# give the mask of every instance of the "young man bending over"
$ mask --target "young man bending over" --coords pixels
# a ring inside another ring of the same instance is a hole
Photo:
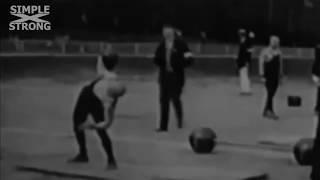
[[[85,130],[89,129],[96,130],[101,140],[104,149],[108,157],[108,169],[116,169],[117,167],[115,158],[113,153],[111,140],[106,130],[111,126],[114,120],[114,115],[118,99],[125,93],[125,87],[117,80],[117,76],[114,71],[115,66],[117,65],[118,59],[118,55],[110,55],[106,56],[102,56],[98,61],[98,77],[89,84],[83,87],[78,98],[74,111],[73,116],[74,131],[79,149],[79,153],[72,159],[69,161],[74,162],[87,162],[89,161],[86,145]],[[88,114],[93,117],[94,123],[87,121]]]

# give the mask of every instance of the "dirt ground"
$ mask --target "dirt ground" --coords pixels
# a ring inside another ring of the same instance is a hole
[[[116,120],[109,132],[114,142],[114,147],[120,167],[127,164],[139,166],[145,166],[163,168],[173,167],[178,168],[207,168],[213,166],[224,170],[233,169],[254,169],[269,173],[271,179],[282,180],[305,180],[309,172],[308,168],[300,167],[294,163],[291,157],[290,146],[298,139],[302,137],[312,137],[314,129],[314,119],[313,110],[315,90],[308,79],[286,79],[281,86],[276,97],[276,110],[280,117],[280,121],[271,121],[261,117],[264,93],[263,85],[255,81],[253,85],[253,96],[239,96],[238,82],[235,77],[211,76],[201,76],[189,77],[183,95],[186,127],[182,130],[177,129],[174,115],[171,115],[169,133],[159,134],[154,132],[158,123],[158,88],[155,74],[150,74],[147,79],[127,73],[123,78],[127,85],[128,91],[119,104],[116,115]],[[1,172],[1,176],[5,179],[26,179],[30,180],[43,179],[67,179],[62,177],[54,177],[15,171],[14,166],[18,163],[36,159],[51,161],[51,159],[66,159],[75,152],[75,144],[72,132],[72,110],[79,90],[90,78],[89,73],[81,72],[76,78],[72,75],[36,76],[30,77],[22,75],[7,79],[2,76],[0,85],[1,101]],[[217,134],[220,143],[214,154],[202,156],[192,153],[187,141],[190,133],[196,127],[211,127]],[[90,154],[93,160],[102,166],[104,162],[99,143],[94,133],[89,132],[89,144]],[[303,103],[302,107],[296,108],[287,107],[287,95],[298,95],[302,97]],[[278,141],[277,145],[263,145],[259,142],[270,140]],[[276,150],[284,147],[285,150]]]

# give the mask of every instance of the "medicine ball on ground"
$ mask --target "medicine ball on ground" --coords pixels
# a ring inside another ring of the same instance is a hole
[[[208,128],[198,128],[193,131],[189,137],[189,142],[194,152],[199,153],[211,153],[216,145],[216,138],[217,138],[216,134],[212,129]]]
[[[303,166],[312,165],[313,160],[313,153],[314,139],[309,138],[305,138],[300,140],[294,145],[293,152],[294,156],[296,160],[299,164]]]

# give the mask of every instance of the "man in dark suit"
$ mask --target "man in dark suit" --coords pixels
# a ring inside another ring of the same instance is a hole
[[[189,66],[190,66],[193,61],[192,54],[189,49],[186,43],[180,38],[176,37],[175,28],[170,25],[164,25],[162,31],[163,35],[163,39],[160,43],[155,53],[154,62],[159,68],[159,76],[160,98],[160,128],[156,131],[162,132],[168,130],[169,108],[170,102],[172,102],[175,110],[178,123],[178,128],[183,128],[183,109],[181,99],[180,99],[185,81],[185,74],[184,69]]]
[[[319,180],[320,178],[320,118],[319,109],[320,99],[319,101],[320,95],[320,44],[316,49],[316,59],[314,63],[312,72],[313,76],[313,80],[314,82],[317,86],[318,90],[317,97],[317,101],[316,110],[318,117],[316,139],[315,137],[314,152],[314,157],[313,159],[315,160],[312,167],[311,180]]]
[[[239,74],[241,95],[251,95],[251,84],[249,76],[249,70],[252,57],[251,58],[253,50],[252,43],[254,37],[254,33],[252,32],[248,32],[244,29],[240,29],[239,32],[239,38],[240,42],[239,47],[238,56],[236,61],[237,63]]]

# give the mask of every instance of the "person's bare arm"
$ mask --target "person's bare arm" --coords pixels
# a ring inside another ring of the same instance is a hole
[[[101,122],[95,123],[94,123],[87,121],[81,125],[79,127],[80,130],[91,129],[108,129],[112,124],[114,120],[115,109],[116,108],[117,100],[117,99],[115,99],[111,102],[109,102],[104,104],[105,108],[105,120]]]
[[[284,65],[282,52],[280,50],[280,77],[283,78],[284,76]]]
[[[94,127],[96,129],[107,129],[113,124],[114,120],[115,111],[117,102],[117,99],[115,99],[110,103],[106,103],[105,106],[105,121],[101,122],[95,124]]]
[[[264,63],[266,56],[266,51],[264,48],[260,54],[259,59],[259,75],[263,77],[264,75]]]
[[[316,76],[317,75],[312,75],[312,78],[313,82],[317,85],[315,86],[320,86],[320,77]]]
[[[103,67],[102,56],[98,56],[97,64],[96,67],[98,76],[104,75],[103,74],[105,70],[104,65]]]
[[[320,71],[319,73],[320,67],[320,60],[316,59],[314,62],[312,69],[312,79],[314,83],[318,86],[320,86]]]

